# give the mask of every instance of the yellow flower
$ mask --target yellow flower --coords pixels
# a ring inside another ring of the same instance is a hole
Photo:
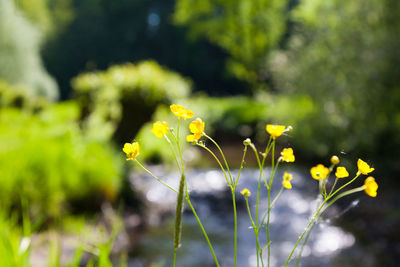
[[[251,193],[249,189],[245,188],[246,189],[243,189],[240,193],[246,198],[252,195],[251,194]]]
[[[173,113],[175,115],[179,118],[187,119],[192,118],[194,114],[191,110],[187,109],[180,105],[176,105],[174,104],[170,106],[170,109]]]
[[[312,167],[310,171],[312,178],[316,179],[317,180],[321,180],[327,178],[327,177],[329,173],[329,169],[323,165],[322,164],[318,164],[317,166]]]
[[[191,122],[189,126],[189,129],[192,134],[193,135],[188,135],[186,139],[187,139],[188,142],[191,142],[199,140],[204,134],[205,123],[199,118],[197,118],[197,119]]]
[[[123,152],[125,152],[127,156],[127,160],[135,160],[135,159],[139,154],[140,147],[138,142],[135,142],[131,143],[125,143],[123,148]]]
[[[340,163],[340,162],[339,158],[335,155],[333,156],[332,156],[330,160],[333,165],[336,165]]]
[[[168,123],[166,122],[156,121],[158,122],[153,123],[153,127],[152,130],[151,130],[156,137],[160,138],[167,134],[168,132]]]
[[[293,178],[293,175],[287,172],[284,172],[282,184],[284,188],[291,189],[292,187],[292,186],[290,182]]]
[[[365,190],[366,194],[372,197],[376,197],[377,195],[378,184],[376,183],[374,178],[370,176],[365,180],[363,188]]]
[[[375,170],[373,169],[375,168],[371,168],[367,163],[360,159],[359,158],[357,163],[358,169],[358,174],[362,174],[366,175]]]
[[[281,153],[281,160],[287,162],[293,162],[295,161],[295,157],[293,153],[293,149],[291,148],[284,148]]]
[[[266,131],[274,138],[281,136],[285,129],[285,126],[279,125],[275,125],[267,124],[266,127]]]
[[[337,167],[335,174],[337,178],[344,178],[349,176],[349,174],[345,167]]]

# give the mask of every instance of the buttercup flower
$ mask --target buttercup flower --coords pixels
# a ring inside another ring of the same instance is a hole
[[[168,133],[168,123],[166,122],[156,121],[158,122],[153,123],[153,127],[151,131],[152,131],[155,136],[159,138],[163,137],[164,135]]]
[[[290,182],[293,178],[292,174],[288,173],[289,172],[284,172],[282,184],[284,188],[291,189],[292,187],[292,186]]]
[[[374,178],[370,176],[365,180],[363,187],[364,191],[365,189],[366,194],[372,197],[376,197],[377,195],[378,184],[376,183]]]
[[[344,178],[349,176],[349,174],[345,167],[337,167],[335,174],[337,178]]]
[[[323,165],[322,164],[318,164],[317,166],[312,167],[310,171],[312,178],[316,179],[317,180],[321,180],[327,178],[327,177],[329,173],[329,169]]]
[[[335,155],[333,156],[332,156],[330,160],[333,165],[336,165],[340,163],[340,162],[339,158]]]
[[[139,154],[140,147],[138,142],[135,142],[131,143],[125,143],[123,148],[123,152],[125,152],[127,156],[127,160],[135,160],[135,159]]]
[[[281,157],[279,158],[283,161],[288,162],[293,162],[295,161],[295,157],[293,153],[293,149],[291,148],[284,148],[281,153]]]
[[[285,126],[279,125],[275,125],[267,124],[266,127],[266,131],[274,138],[281,136],[285,129]]]
[[[367,163],[360,159],[359,158],[357,163],[358,169],[358,174],[362,174],[366,175],[375,170],[373,169],[375,168],[371,168]]]
[[[191,110],[187,109],[180,105],[176,105],[174,104],[170,106],[170,109],[173,113],[175,115],[179,118],[188,119],[192,118],[194,114]]]
[[[249,189],[245,188],[246,189],[243,189],[240,193],[246,198],[252,195],[251,194],[251,193]]]
[[[204,134],[205,123],[199,118],[197,118],[197,119],[191,122],[189,126],[189,129],[192,134],[193,135],[188,135],[186,139],[187,139],[188,142],[191,142],[199,140]]]

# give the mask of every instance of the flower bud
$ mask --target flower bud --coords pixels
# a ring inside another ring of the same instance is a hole
[[[251,144],[251,140],[252,139],[248,138],[243,141],[243,145],[247,146]]]
[[[246,187],[245,189],[243,189],[240,193],[246,198],[250,196],[251,194],[250,189],[249,191]]]
[[[335,155],[333,156],[332,156],[330,160],[333,165],[336,165],[340,163],[340,162],[339,158]]]

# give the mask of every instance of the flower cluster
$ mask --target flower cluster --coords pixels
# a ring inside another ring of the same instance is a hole
[[[332,156],[331,161],[332,165],[330,169],[321,164],[320,164],[311,168],[310,172],[312,177],[317,180],[323,180],[328,178],[332,168],[341,162],[337,156]],[[378,186],[373,177],[368,177],[365,181],[364,185],[360,188],[365,190],[366,194],[372,197],[377,197],[377,192]],[[367,175],[375,170],[372,168],[367,163],[360,159],[358,159],[357,164],[358,170],[356,176],[353,180],[355,180],[360,174]],[[336,169],[335,175],[338,180],[344,178],[349,177],[349,173],[346,168],[342,166],[338,166]]]
[[[279,165],[283,163],[290,163],[295,161],[295,156],[292,147],[287,147],[282,149],[277,160],[275,151],[277,139],[285,133],[291,130],[291,126],[268,124],[264,127],[270,138],[264,152],[259,151],[249,138],[243,141],[244,148],[242,161],[237,175],[231,173],[229,165],[223,152],[218,143],[205,133],[205,123],[201,118],[197,118],[188,125],[190,134],[185,137],[187,141],[208,151],[215,159],[222,170],[228,186],[231,188],[234,213],[235,225],[237,225],[237,217],[235,196],[241,171],[245,162],[246,153],[248,148],[254,151],[260,171],[256,197],[256,213],[254,218],[249,205],[250,190],[245,188],[239,192],[244,196],[251,223],[256,237],[257,267],[260,261],[263,267],[262,250],[259,245],[259,230],[265,227],[267,234],[267,244],[271,243],[270,236],[270,212],[277,200],[286,189],[292,189],[293,175],[285,171],[282,177],[280,192],[272,199],[274,179]],[[318,208],[311,218],[310,222],[303,232],[284,265],[286,267],[303,236],[310,231],[309,227],[316,223],[322,212],[340,198],[361,191],[372,197],[377,197],[378,184],[372,176],[366,177],[364,185],[342,192],[344,188],[348,186],[361,175],[367,175],[375,170],[359,158],[357,162],[357,171],[354,178],[349,181],[345,178],[351,176],[345,166],[339,166],[341,160],[336,156],[331,156],[329,168],[320,163],[310,169],[311,178],[318,180],[320,194]],[[136,159],[139,154],[140,148],[138,142],[126,143],[123,148],[128,160],[133,160],[160,183],[177,193],[177,201],[175,223],[174,250],[174,260],[176,255],[176,250],[180,245],[182,209],[184,198],[192,210],[207,240],[209,240],[201,222],[197,215],[191,202],[187,184],[179,132],[180,125],[184,120],[193,118],[194,112],[180,105],[172,104],[169,109],[179,119],[177,131],[169,127],[168,121],[154,121],[151,131],[157,138],[165,138],[171,146],[172,153],[179,169],[181,176],[178,189],[173,188],[150,172]],[[267,191],[267,206],[263,218],[259,218],[261,181],[263,180]],[[269,180],[264,173],[264,164],[271,151],[271,168]],[[203,137],[211,141],[211,145],[216,146],[217,155],[202,142],[198,141]],[[235,231],[234,249],[235,254],[234,261],[236,267],[237,243],[237,234]],[[217,267],[220,266],[209,241],[207,241]],[[330,174],[334,171],[335,178],[334,183],[329,183]],[[267,246],[268,264],[270,267],[270,247]],[[335,190],[336,184],[345,181],[344,185]]]

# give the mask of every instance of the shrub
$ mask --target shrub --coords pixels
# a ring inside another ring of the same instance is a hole
[[[106,138],[113,135],[121,142],[128,140],[131,136],[135,135],[140,128],[145,122],[149,121],[158,104],[163,103],[170,103],[177,99],[186,97],[189,94],[191,85],[190,81],[182,77],[178,74],[170,71],[160,66],[155,61],[145,61],[136,65],[131,64],[111,66],[108,70],[82,74],[72,80],[72,84],[82,109],[84,117],[84,124],[89,128],[95,129],[93,134],[103,133],[103,137]]]
[[[105,199],[112,201],[116,196],[121,182],[121,162],[115,155],[114,149],[107,143],[102,143],[90,138],[78,126],[79,109],[77,105],[72,103],[55,104],[35,113],[13,108],[2,108],[0,115],[0,170],[1,174],[0,201],[5,208],[19,207],[22,198],[29,202],[30,212],[36,216],[56,216],[63,212],[71,204],[79,202],[80,205],[98,205]]]

